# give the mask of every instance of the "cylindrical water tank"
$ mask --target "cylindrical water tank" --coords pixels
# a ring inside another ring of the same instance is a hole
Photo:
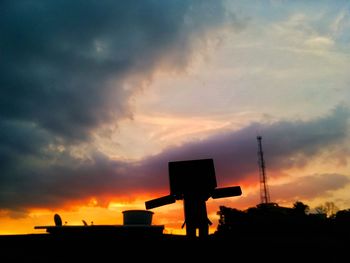
[[[152,211],[142,210],[125,210],[127,211],[123,211],[123,225],[151,225],[152,223],[152,219],[153,213]]]

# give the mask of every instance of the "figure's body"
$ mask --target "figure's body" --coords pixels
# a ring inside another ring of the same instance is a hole
[[[186,230],[187,236],[194,237],[196,236],[196,229],[199,229],[199,236],[204,237],[208,235],[209,229],[209,221],[207,217],[206,200],[203,196],[195,195],[184,195],[184,213],[186,226]]]
[[[207,214],[207,209],[204,198],[200,196],[184,196],[184,208],[185,216],[186,230],[187,236],[194,237],[196,236],[196,229],[199,229],[199,237],[207,236],[209,231],[208,221]]]

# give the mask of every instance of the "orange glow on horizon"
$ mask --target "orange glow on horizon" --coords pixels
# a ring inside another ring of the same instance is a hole
[[[127,196],[110,195],[96,197],[92,196],[84,199],[62,204],[61,206],[54,209],[50,208],[29,208],[27,212],[14,212],[0,211],[0,234],[18,234],[41,233],[45,230],[35,230],[33,226],[43,226],[54,225],[53,216],[56,213],[60,214],[64,224],[71,225],[83,225],[82,219],[89,224],[102,225],[123,225],[123,211],[134,209],[145,209],[145,201],[169,194],[167,189],[152,192],[152,194],[139,192],[133,192],[133,195]],[[259,193],[258,174],[253,174],[240,181],[218,182],[218,187],[224,187],[236,185],[240,185],[242,189],[242,196],[229,198],[217,199],[208,199],[207,204],[208,219],[213,223],[210,227],[209,232],[214,233],[218,225],[219,216],[217,214],[221,206],[225,206],[243,210],[254,206],[260,202]],[[152,221],[153,225],[164,225],[164,233],[185,235],[185,228],[181,228],[184,222],[183,205],[182,201],[176,201],[176,203],[150,210],[154,212]],[[301,200],[283,198],[275,195],[276,192],[271,191],[271,200],[282,206],[287,206],[291,207],[295,201],[301,201],[313,207],[323,203],[327,197],[307,196]],[[303,173],[297,174],[295,169],[292,177],[286,172],[277,174],[269,173],[271,180],[269,180],[270,186],[277,188],[285,184],[292,185],[296,181],[303,177]],[[342,190],[341,194],[346,195],[346,191]],[[337,204],[340,208],[343,206]],[[283,187],[281,191],[285,191]]]
[[[114,197],[105,207],[98,206],[98,200],[93,198],[87,200],[86,205],[77,206],[77,203],[74,203],[70,206],[66,204],[59,208],[55,209],[31,208],[26,214],[23,214],[21,218],[17,218],[10,214],[0,213],[0,234],[21,234],[42,233],[46,230],[37,230],[33,228],[36,226],[50,226],[54,225],[53,217],[56,212],[61,216],[64,225],[83,225],[83,220],[89,224],[100,225],[123,225],[123,211],[134,209],[145,209],[144,201],[161,196],[163,194],[155,194],[151,196],[145,195],[141,198],[141,196],[137,198],[129,200],[122,198],[117,202],[118,198]],[[152,222],[153,225],[164,225],[164,233],[185,235],[185,228],[181,228],[184,222],[183,205],[182,201],[177,201],[176,203],[150,210],[154,212]],[[207,203],[209,219],[214,223],[209,229],[210,233],[215,233],[219,218],[216,214],[219,206],[210,198]]]

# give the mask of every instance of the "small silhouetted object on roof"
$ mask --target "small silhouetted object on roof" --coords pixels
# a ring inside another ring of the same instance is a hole
[[[199,236],[202,237],[208,236],[210,222],[207,216],[206,201],[211,197],[215,199],[234,196],[238,196],[242,194],[240,186],[236,186],[223,188],[216,188],[217,186],[213,159],[202,159],[198,160],[192,160],[169,162],[168,165],[170,188],[170,195],[162,197],[145,202],[146,210],[173,203],[177,200],[184,200],[184,210],[186,230],[186,235],[190,237],[196,237],[196,229],[199,229]]]
[[[55,226],[62,226],[62,220],[59,214],[55,214],[54,217]]]

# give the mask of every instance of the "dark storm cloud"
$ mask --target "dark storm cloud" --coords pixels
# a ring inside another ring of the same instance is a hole
[[[310,159],[317,154],[321,152],[327,153],[331,153],[335,151],[340,154],[348,152],[344,139],[346,139],[349,132],[349,121],[350,113],[348,108],[342,106],[338,106],[332,111],[330,115],[309,121],[281,122],[274,125],[273,129],[267,129],[266,132],[267,137],[265,145],[269,155],[271,156],[270,165],[271,169],[278,169],[281,167],[302,167]],[[336,156],[335,154],[334,159],[340,159],[344,156]],[[266,130],[263,128],[264,134]]]
[[[210,137],[205,140],[195,142],[171,148],[155,156],[150,157],[136,163],[128,163],[112,160],[107,156],[98,152],[92,153],[88,158],[82,159],[71,156],[68,151],[61,153],[57,159],[49,158],[52,164],[32,164],[25,173],[14,173],[12,181],[1,185],[0,197],[1,207],[10,209],[30,207],[34,206],[53,207],[69,202],[83,200],[93,196],[100,200],[102,204],[108,201],[111,196],[135,196],[139,193],[155,193],[159,191],[166,192],[168,188],[168,176],[167,165],[169,161],[205,158],[214,158],[219,186],[226,186],[235,182],[250,180],[257,175],[257,156],[256,129],[262,131],[266,142],[264,146],[269,173],[278,172],[293,166],[300,167],[321,153],[328,152],[331,158],[338,158],[337,153],[329,150],[341,148],[343,143],[347,138],[348,131],[349,111],[342,107],[338,107],[328,115],[308,122],[298,121],[284,121],[271,124],[252,124],[240,130]],[[334,174],[324,174],[320,171],[314,171],[322,175],[304,178],[301,182],[296,179],[292,192],[287,196],[317,196],[317,193],[324,193],[330,190],[338,189],[349,181],[344,175]],[[278,185],[276,192],[284,187]],[[300,161],[302,155],[306,162]]]
[[[122,88],[124,79],[133,74],[149,74],[159,61],[166,60],[174,67],[180,67],[185,65],[192,47],[192,37],[203,35],[208,28],[222,22],[224,15],[220,1],[160,1],[2,1],[0,8],[0,32],[1,36],[0,47],[0,71],[2,75],[0,81],[0,117],[3,119],[31,121],[57,135],[70,139],[84,139],[93,127],[112,118],[129,115],[128,100],[134,90]],[[116,81],[115,85],[108,85],[111,80]]]
[[[74,157],[67,148],[84,143],[88,143],[91,132],[110,120],[116,122],[121,118],[130,116],[129,100],[139,86],[135,78],[143,80],[150,78],[154,69],[158,66],[181,70],[187,63],[193,48],[206,37],[207,32],[224,22],[225,16],[221,1],[165,1],[161,0],[133,1],[98,1],[94,0],[74,1],[0,1],[0,171],[0,208],[22,207],[28,204],[37,204],[54,203],[58,200],[84,195],[78,191],[92,192],[95,184],[97,193],[106,188],[110,193],[109,183],[118,184],[120,173],[116,176],[115,166],[126,165],[108,160],[107,156],[90,154],[90,162]],[[69,193],[74,188],[66,188],[67,184],[80,185],[74,189],[75,195]],[[107,180],[100,180],[101,173]]]

